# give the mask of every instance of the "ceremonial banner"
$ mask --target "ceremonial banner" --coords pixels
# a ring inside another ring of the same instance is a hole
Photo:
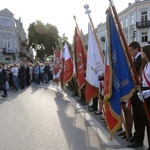
[[[74,39],[75,37],[74,43],[75,41],[74,46],[74,55],[75,63],[76,73],[76,77],[78,85],[78,90],[79,92],[84,85],[85,83],[85,69],[84,71],[85,67],[84,64],[86,64],[86,62],[84,62],[84,56],[85,58],[84,54],[85,56],[84,52],[84,48],[83,48],[81,40],[79,34],[77,30],[77,28],[75,28],[75,34]]]
[[[99,77],[103,76],[104,74],[104,65],[102,61],[102,57],[101,57],[99,49],[95,38],[92,30],[90,25],[89,23],[88,32],[88,47],[87,58],[87,62],[86,79],[86,87],[85,92],[86,102],[89,103],[92,99],[93,98],[98,94],[99,90]]]
[[[134,85],[130,71],[127,57],[126,56],[123,44],[122,43],[121,38],[117,29],[116,26],[111,10],[109,10],[107,15],[107,22],[108,44],[108,48],[106,52],[106,57],[105,78],[105,94],[104,99],[105,117],[108,129],[112,139],[112,136],[120,126],[121,124],[121,108],[120,103],[124,100],[128,99],[132,96],[134,89]]]
[[[60,53],[60,82],[62,86],[63,84],[63,74],[64,70],[63,72],[64,68],[64,48],[62,46]]]
[[[53,60],[54,64],[53,71],[53,78],[54,82],[58,83],[60,76],[60,53],[58,49],[55,49],[54,52]]]
[[[73,62],[71,56],[69,52],[68,46],[65,41],[65,44],[63,48],[64,60],[63,67],[62,76],[63,80],[61,81],[63,81],[63,85],[67,83],[72,79],[73,71]]]

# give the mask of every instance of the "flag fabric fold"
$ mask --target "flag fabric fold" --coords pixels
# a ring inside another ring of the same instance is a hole
[[[127,56],[126,56],[123,44],[119,32],[116,27],[115,21],[112,14],[111,10],[112,9],[108,10],[107,19],[107,23],[108,45],[108,49],[107,47],[105,58],[106,56],[105,63],[105,74],[104,78],[105,82],[104,106],[105,112],[105,118],[109,132],[110,132],[111,138],[116,131],[120,127],[121,123],[121,108],[120,104],[123,100],[128,99],[132,96],[134,89],[134,85],[129,67]]]
[[[85,68],[86,63],[85,61],[86,57],[84,51],[84,49],[82,45],[81,39],[78,32],[77,27],[75,29],[75,34],[74,39],[75,37],[74,43],[75,41],[74,46],[74,55],[76,72],[76,76],[78,87],[78,91],[80,91],[85,84],[85,70],[86,66]]]
[[[53,69],[53,81],[57,83],[59,82],[60,74],[60,53],[58,49],[55,49],[54,52],[53,60],[54,64]]]
[[[89,23],[88,30],[88,44],[87,61],[86,78],[86,87],[85,92],[86,102],[88,103],[98,94],[99,90],[99,77],[104,75],[104,65],[102,61],[102,57],[101,57],[99,49],[95,39],[94,34],[91,28],[91,26]]]
[[[63,60],[63,65],[62,69],[63,67],[62,72],[62,81],[63,85],[64,85],[69,82],[72,78],[73,74],[73,61],[71,55],[70,55],[67,43],[65,42],[63,49],[63,53],[62,51],[63,57],[61,58],[65,58]]]

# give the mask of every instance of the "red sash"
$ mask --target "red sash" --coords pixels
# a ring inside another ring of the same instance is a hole
[[[145,70],[143,70],[143,74],[147,84],[148,84],[149,88],[150,87],[150,83],[147,78],[145,72]]]

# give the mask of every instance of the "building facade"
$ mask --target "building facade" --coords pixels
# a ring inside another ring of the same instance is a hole
[[[20,59],[20,54],[25,51],[26,51],[26,43],[27,41],[26,34],[23,28],[23,23],[22,25],[21,19],[18,20],[14,18],[14,16],[7,8],[0,11],[0,61],[1,61],[5,62],[9,64],[12,63],[19,63]]]
[[[136,41],[140,43],[140,45],[144,45],[150,42],[150,0],[135,0],[131,3],[129,3],[127,8],[122,11],[118,14],[122,28],[128,44],[133,41]],[[105,23],[99,23],[101,24],[97,25],[96,32],[100,43],[103,50],[105,51],[105,43],[107,35],[106,25],[106,21]],[[84,39],[86,46],[87,44],[88,34],[86,35],[84,35]]]

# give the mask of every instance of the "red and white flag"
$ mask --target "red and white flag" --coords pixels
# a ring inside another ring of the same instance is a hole
[[[60,53],[58,49],[55,49],[54,52],[53,60],[54,64],[53,69],[53,78],[54,82],[58,83],[60,76]]]
[[[86,87],[85,92],[86,102],[88,103],[98,94],[99,90],[99,77],[104,75],[104,66],[101,55],[99,50],[98,45],[95,38],[92,30],[90,25],[89,23],[88,31],[89,29],[88,34],[88,45],[87,62],[86,79]]]
[[[60,83],[63,84],[63,75],[64,61],[64,48],[62,46],[60,53]]]
[[[85,83],[85,70],[84,70],[86,67],[85,68],[86,62],[84,62],[86,58],[84,51],[83,44],[82,46],[81,38],[78,32],[77,27],[75,29],[75,37],[74,35],[75,40],[73,41],[75,41],[74,46],[74,57],[75,61],[76,75],[77,82],[78,86],[78,90],[80,91],[84,85]]]
[[[67,83],[72,79],[73,73],[73,61],[71,56],[69,52],[68,46],[65,41],[65,44],[63,48],[64,60],[63,64],[62,77],[62,81],[63,85]]]

